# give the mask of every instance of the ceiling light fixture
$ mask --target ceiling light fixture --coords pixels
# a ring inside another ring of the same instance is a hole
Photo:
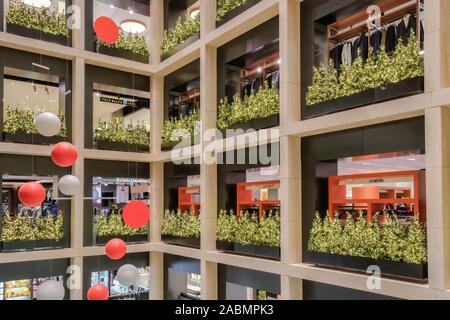
[[[190,17],[194,19],[200,12],[200,9],[198,8],[195,9],[190,12]]]
[[[416,161],[416,159],[414,158],[408,158],[405,160],[410,161]]]
[[[50,4],[52,4],[50,0],[23,0],[23,2],[27,5],[32,6],[38,8],[43,8],[41,7],[48,8],[52,5]]]
[[[146,28],[145,24],[139,21],[128,19],[130,20],[125,20],[121,22],[120,27],[124,32],[133,33],[135,34],[142,33],[146,30]]]
[[[134,11],[133,10],[129,10],[129,14],[132,14],[130,15],[134,14]]]

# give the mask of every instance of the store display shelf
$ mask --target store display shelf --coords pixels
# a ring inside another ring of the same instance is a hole
[[[395,84],[390,84],[384,87],[371,89],[349,96],[341,97],[331,100],[322,102],[305,108],[302,116],[306,119],[326,115],[332,113],[343,111],[390,100],[401,98],[408,96],[419,94],[424,92],[424,77],[419,77],[417,78],[407,79]]]
[[[256,130],[267,129],[271,128],[278,127],[280,123],[280,119],[279,114],[275,114],[266,118],[257,118],[252,120],[245,123],[238,123],[233,125],[226,129],[222,129],[221,132],[223,137],[231,137],[236,135],[238,133],[234,130],[243,130],[244,132],[248,130]]]
[[[185,237],[180,237],[164,235],[163,234],[162,239],[163,241],[168,244],[178,246],[183,246],[198,249],[200,248],[200,238],[196,238],[190,237],[191,238]]]
[[[64,141],[67,139],[60,137],[45,137],[41,135],[18,134],[12,134],[3,132],[3,141],[5,142],[14,143],[29,144],[44,145],[48,145],[55,144],[62,141]]]
[[[424,114],[425,110],[437,105],[432,100],[432,94],[425,93],[379,103],[359,108],[326,115],[292,123],[280,128],[280,136],[292,136],[305,137],[329,133],[337,131],[381,123],[387,121],[392,121],[420,116]],[[450,92],[446,100],[450,101]]]
[[[275,260],[280,260],[280,248],[276,247],[260,246],[248,244],[249,245],[238,244],[222,241],[216,240],[216,246],[218,250],[227,253],[239,255],[243,255],[252,257],[256,257]]]
[[[349,270],[366,274],[369,267],[374,265],[379,267],[382,275],[386,277],[396,278],[408,281],[415,281],[421,283],[426,283],[428,276],[428,269],[427,264],[415,264],[384,260],[379,260],[368,258],[337,255],[327,253],[309,252],[308,255],[307,263],[312,263],[321,267],[342,269],[345,270]]]
[[[100,245],[104,245],[110,240],[117,238],[121,239],[127,243],[130,244],[142,243],[149,242],[148,237],[148,235],[140,235],[124,236],[118,235],[116,236],[98,236],[97,239],[97,244]]]
[[[238,16],[252,7],[262,1],[263,0],[247,0],[247,2],[243,5],[236,8],[226,14],[221,20],[216,22],[216,26],[217,28]]]
[[[67,37],[62,35],[55,35],[24,27],[19,25],[13,24],[6,22],[6,31],[13,34],[26,37],[35,39],[54,43],[66,46],[70,46],[72,42],[71,37]]]
[[[98,48],[97,53],[116,57],[134,61],[147,64],[149,63],[149,56],[136,54],[131,51],[117,48],[112,48],[99,45]]]
[[[27,251],[48,250],[61,249],[64,247],[63,240],[31,240],[33,241],[17,240],[19,241],[3,242],[1,244],[1,251],[5,253],[10,252]]]
[[[147,152],[147,154],[150,150],[150,146],[131,144],[124,143],[118,142],[102,141],[98,141],[94,144],[96,144],[97,149],[102,150],[118,151],[125,152]]]
[[[198,32],[187,39],[182,43],[175,48],[169,53],[168,53],[161,55],[161,59],[162,61],[166,60],[171,57],[181,52],[188,47],[193,44],[197,42],[200,38],[200,34]]]

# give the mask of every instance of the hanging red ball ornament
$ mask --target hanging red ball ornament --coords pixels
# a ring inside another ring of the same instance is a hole
[[[51,153],[51,157],[53,161],[56,165],[64,168],[72,166],[76,161],[78,157],[78,152],[76,147],[71,144],[67,142],[61,142],[53,146]]]
[[[133,228],[140,228],[146,225],[150,218],[150,210],[146,203],[142,201],[131,201],[124,207],[122,216],[125,224]]]
[[[36,182],[30,182],[23,185],[19,188],[18,195],[19,199],[21,203],[28,207],[36,207],[41,205],[44,201],[46,197],[46,191],[44,187],[40,184]]]
[[[106,254],[110,259],[115,260],[119,260],[123,258],[125,256],[127,248],[126,244],[123,240],[116,238],[107,242],[105,249]]]
[[[110,18],[105,16],[102,16],[97,19],[96,20],[94,24],[94,30],[96,34],[99,39],[107,44],[113,44],[118,41],[119,35],[119,28],[115,22],[111,19]]]
[[[108,300],[109,296],[109,290],[102,284],[98,284],[89,288],[87,295],[88,300]]]

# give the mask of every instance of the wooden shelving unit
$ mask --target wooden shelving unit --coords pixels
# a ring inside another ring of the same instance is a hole
[[[368,13],[366,8],[352,15],[328,25],[327,30],[327,40],[328,52],[332,49],[332,43],[336,44],[356,36],[364,32],[368,34],[368,44],[370,49],[370,31],[375,30],[374,28],[370,28],[368,24]],[[382,26],[398,20],[409,13],[413,14],[417,14],[417,20],[420,21],[421,9],[421,0],[380,0],[378,4],[381,11],[380,21]],[[420,38],[420,23],[417,23],[416,30],[416,35],[419,42],[424,40]]]
[[[367,212],[366,218],[369,222],[375,213],[394,209],[399,205],[406,205],[415,216],[419,216],[419,201],[420,197],[419,194],[420,188],[419,183],[420,171],[401,171],[399,172],[389,172],[340,176],[329,177],[329,212],[331,217],[334,217],[336,213],[340,210],[352,209]],[[347,198],[347,182],[351,181],[356,183],[365,184],[370,184],[372,183],[381,184],[386,181],[392,182],[395,179],[411,178],[413,184],[413,188],[404,188],[377,186],[352,187],[352,198]]]
[[[178,190],[178,209],[182,211],[190,211],[191,213],[198,214],[200,213],[200,201],[196,201],[194,198],[194,195],[198,195],[198,199],[200,196],[200,187],[198,186],[193,186],[189,187],[180,187]]]
[[[251,182],[241,183],[237,184],[237,208],[236,212],[238,216],[244,211],[249,209],[253,209],[257,208],[260,219],[264,213],[272,209],[278,209],[280,206],[280,200],[259,199],[255,199],[254,195],[254,191],[267,188],[275,189],[280,187],[280,180],[273,180],[271,181]]]

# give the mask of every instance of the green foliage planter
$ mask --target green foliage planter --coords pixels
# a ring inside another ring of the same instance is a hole
[[[173,148],[179,144],[183,142],[183,146],[194,145],[196,141],[201,141],[199,140],[200,128],[200,114],[197,110],[193,110],[186,116],[180,119],[172,118],[165,121],[161,134],[162,146],[163,150],[168,150]]]
[[[184,41],[175,47],[166,52],[164,52],[161,56],[161,60],[163,61],[167,59],[171,56],[181,51],[186,48],[190,45],[194,43],[200,39],[200,33],[195,33]]]
[[[420,53],[420,47],[414,35],[412,35],[405,46],[401,41],[393,54],[388,56],[383,47],[378,56],[369,51],[369,57],[365,63],[360,55],[351,66],[342,64],[339,76],[331,59],[328,66],[315,67],[313,73],[313,83],[308,89],[306,100],[306,106],[303,110],[304,119],[345,110],[420,93],[424,91],[423,77],[424,69],[423,59]]]
[[[46,137],[39,135],[35,126],[35,113],[30,109],[24,110],[14,109],[8,106],[6,112],[3,125],[3,141],[8,142],[35,144],[42,144],[47,145],[56,143],[65,140],[67,137],[67,130],[65,118],[64,114],[60,114],[60,118],[62,123],[62,128],[58,135],[54,137]]]
[[[218,27],[238,16],[242,13],[249,9],[262,0],[218,0],[217,4],[217,8],[216,27]]]
[[[162,240],[167,243],[170,244],[199,248],[200,246],[200,216],[186,212],[166,210],[163,221],[161,233],[162,233]]]
[[[143,35],[129,33],[125,34],[122,30],[118,39],[114,44],[107,44],[100,40],[96,41],[97,52],[100,53],[144,63],[149,63],[149,52],[147,43]]]
[[[116,119],[108,123],[99,120],[97,130],[94,134],[94,140],[96,149],[121,151],[140,152],[148,152],[150,147],[150,134],[147,130],[145,124],[137,123],[135,126],[131,125],[125,128],[123,119]]]
[[[241,129],[245,130],[253,128],[254,130],[268,128],[279,125],[279,92],[274,88],[268,88],[266,84],[266,87],[261,89],[256,93],[242,99],[238,94],[234,96],[233,101],[228,101],[228,99],[224,99],[220,100],[217,123],[217,128],[224,132],[228,129]]]
[[[116,212],[114,212],[107,217],[103,215],[99,215],[95,217],[93,227],[94,231],[97,236],[97,244],[104,244],[108,241],[114,238],[119,238],[127,242],[148,242],[148,227],[136,228],[132,228],[128,226],[123,222],[122,215]]]
[[[199,35],[200,29],[200,14],[198,14],[193,17],[187,14],[183,17],[179,17],[174,25],[175,26],[168,30],[164,30],[162,42],[161,54],[164,59],[171,55],[180,50],[178,46],[189,40],[189,44],[199,39]],[[193,40],[196,36],[198,39]]]
[[[315,263],[322,266],[344,268],[366,273],[368,266],[375,265],[381,267],[381,273],[388,276],[401,277],[422,280],[427,279],[427,261],[426,232],[424,226],[420,224],[418,220],[414,220],[409,226],[402,225],[395,216],[387,216],[385,224],[379,225],[378,216],[374,216],[373,221],[367,225],[365,218],[361,216],[355,220],[349,216],[344,223],[336,217],[335,219],[326,218],[322,219],[317,213],[310,234],[308,245],[307,262]]]
[[[280,258],[280,221],[279,212],[270,212],[266,214],[259,220],[257,214],[251,214],[247,212],[243,213],[238,217],[232,212],[229,213],[223,209],[219,214],[217,230],[217,248],[226,252],[247,255],[263,257],[276,260]]]
[[[58,15],[58,13],[54,11],[44,10],[39,13],[35,8],[19,3],[10,4],[10,8],[6,15],[6,28],[7,32],[23,36],[46,41],[53,42],[64,45],[70,45],[69,30],[66,23],[66,17],[65,13]]]
[[[63,239],[64,235],[63,222],[63,216],[61,211],[56,219],[49,215],[45,217],[41,216],[34,219],[29,216],[12,217],[6,212],[1,221],[1,225],[0,240],[2,244],[2,251],[7,252],[27,250],[39,250],[61,248],[63,247]]]

